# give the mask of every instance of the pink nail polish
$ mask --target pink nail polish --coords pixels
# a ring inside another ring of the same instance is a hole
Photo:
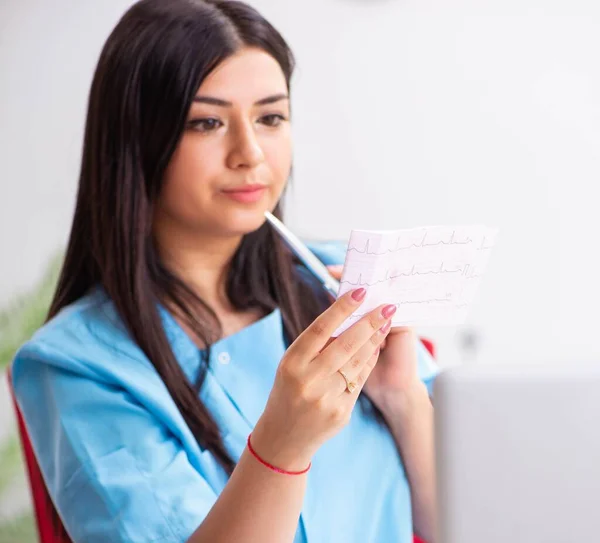
[[[358,302],[363,300],[366,294],[366,289],[364,288],[360,288],[355,290],[354,290],[351,296],[354,300]]]
[[[397,309],[396,305],[392,304],[385,306],[382,310],[382,316],[387,319],[391,318],[395,313]]]

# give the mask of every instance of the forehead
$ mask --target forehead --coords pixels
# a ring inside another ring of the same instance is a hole
[[[198,90],[197,95],[213,97],[241,104],[251,104],[261,99],[274,94],[287,93],[287,86],[285,76],[277,61],[269,54],[259,49],[253,48],[244,48],[232,56],[226,59],[213,70],[203,82]]]

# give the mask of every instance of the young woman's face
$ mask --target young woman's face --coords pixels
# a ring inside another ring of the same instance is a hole
[[[273,210],[281,195],[291,170],[291,137],[288,91],[284,74],[275,59],[260,49],[245,48],[219,65],[202,83],[189,110],[184,134],[167,168],[157,209],[158,219],[183,232],[225,237],[242,235],[257,229],[264,221],[264,210]]]

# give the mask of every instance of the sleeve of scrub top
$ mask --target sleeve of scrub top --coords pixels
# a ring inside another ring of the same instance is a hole
[[[36,349],[24,348],[15,359],[13,378],[15,389],[41,469],[53,500],[68,532],[75,542],[97,543],[166,542],[180,543],[186,541],[203,520],[217,498],[204,478],[191,465],[176,438],[154,417],[124,390],[66,369],[70,362],[60,363],[61,354],[41,347],[38,342]]]
[[[347,243],[342,241],[314,241],[305,243],[311,250],[321,261],[324,265],[340,265],[344,264],[347,246]],[[439,371],[439,367],[425,346],[419,341],[417,347],[417,354],[418,372],[421,379],[427,387],[430,395],[432,395],[433,389],[433,383]]]

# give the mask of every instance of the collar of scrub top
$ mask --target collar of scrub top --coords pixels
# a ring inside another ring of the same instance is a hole
[[[219,427],[224,444],[237,463],[246,445],[246,441],[263,412],[275,379],[277,368],[287,346],[283,336],[283,326],[280,309],[276,308],[270,314],[241,330],[212,344],[209,365],[203,386],[199,393],[204,404],[220,408],[212,412]],[[174,352],[190,382],[194,382],[200,362],[201,351],[168,310],[159,306],[168,337]],[[317,466],[313,465],[307,484],[306,497],[299,519],[308,540],[317,539],[319,527],[313,521],[315,504],[319,504],[319,485],[313,482],[326,477],[328,473],[319,473],[318,461]]]

